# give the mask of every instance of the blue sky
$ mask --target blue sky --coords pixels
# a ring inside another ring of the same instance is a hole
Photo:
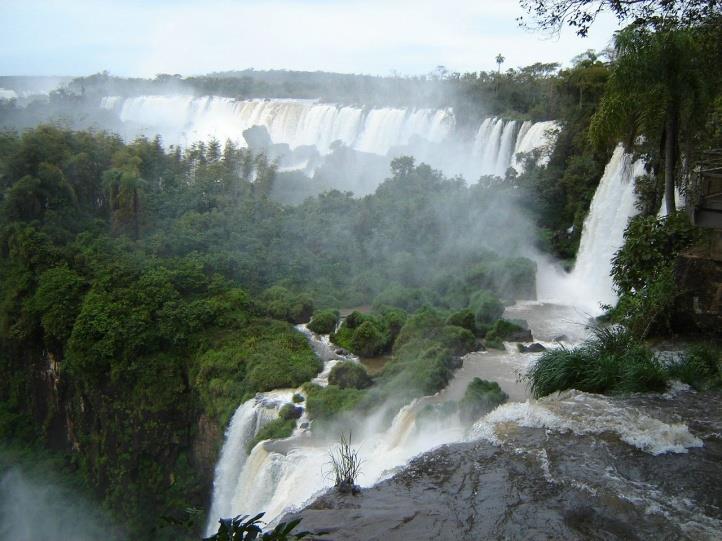
[[[325,0],[145,0],[23,0],[0,0],[0,75],[81,75],[106,70],[118,75],[150,76],[162,72],[186,75],[252,67],[259,69],[279,68],[381,74],[423,74],[441,64],[453,71],[473,71],[496,68],[494,57],[501,52],[506,58],[505,67],[515,67],[537,62],[566,61],[587,49],[603,49],[609,42],[617,23],[610,17],[600,18],[587,39],[578,38],[570,29],[555,38],[519,28],[515,19],[523,13],[516,0],[448,0],[444,1],[370,0],[337,1]]]

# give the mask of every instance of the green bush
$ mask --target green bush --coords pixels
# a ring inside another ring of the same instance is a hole
[[[488,329],[485,335],[485,339],[487,343],[499,343],[503,341],[508,340],[514,335],[523,332],[529,330],[515,322],[503,319],[499,319]]]
[[[293,293],[282,287],[275,286],[268,289],[260,296],[260,300],[265,312],[274,319],[283,320],[296,324],[309,321],[313,313],[313,302],[309,296],[305,294],[299,294]]]
[[[504,312],[504,306],[492,293],[486,290],[479,290],[470,298],[470,308],[474,313],[477,327],[481,327],[485,325],[489,325],[501,318]]]
[[[570,389],[593,393],[610,394],[652,391],[660,391],[666,388],[668,375],[663,367],[654,357],[653,353],[623,328],[604,328],[596,330],[593,338],[573,349],[560,348],[544,352],[527,375],[532,396],[537,398],[559,391]]]
[[[678,292],[673,271],[675,258],[684,250],[700,241],[702,237],[701,231],[691,224],[685,211],[679,211],[661,219],[654,216],[638,216],[631,220],[624,233],[624,245],[613,257],[611,274],[620,295],[620,299],[617,306],[611,313],[612,320],[624,324],[636,337],[643,338],[650,334],[664,334],[670,331],[670,320]]]
[[[358,405],[364,395],[364,391],[350,388],[342,389],[334,385],[323,387],[313,384],[307,384],[303,386],[306,394],[306,410],[309,418],[313,420],[328,421],[343,412],[349,411]]]
[[[464,328],[475,334],[477,332],[474,313],[468,309],[464,309],[452,313],[446,320],[446,324]]]
[[[351,339],[351,350],[355,353],[363,357],[372,357],[381,354],[384,350],[387,341],[382,331],[371,321],[366,321],[356,328]]]
[[[332,369],[329,375],[329,384],[338,386],[342,389],[348,388],[361,389],[368,387],[373,383],[365,368],[359,363],[351,361],[345,361],[335,365]]]
[[[339,314],[338,310],[328,309],[318,310],[314,312],[312,320],[308,325],[308,328],[312,331],[318,334],[329,334],[333,333],[339,320]]]
[[[270,422],[261,428],[255,436],[246,444],[246,452],[250,453],[253,448],[260,442],[265,440],[286,438],[291,436],[296,426],[296,419],[285,419],[280,417]]]
[[[291,403],[284,404],[279,411],[279,418],[286,420],[293,420],[297,419],[301,417],[303,413],[303,409],[300,407],[298,407]]]
[[[485,380],[475,377],[469,384],[462,399],[459,404],[459,409],[462,420],[467,421],[473,421],[479,419],[480,416],[492,410],[501,404],[507,401],[508,395],[502,391],[498,383]]]

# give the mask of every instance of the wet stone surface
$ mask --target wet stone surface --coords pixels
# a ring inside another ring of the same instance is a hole
[[[295,516],[303,517],[302,529],[330,532],[319,539],[349,540],[496,539],[655,539],[722,539],[722,438],[720,422],[722,415],[719,396],[689,393],[678,399],[643,397],[619,400],[670,421],[686,421],[692,433],[703,440],[704,446],[689,448],[687,453],[669,453],[653,456],[623,442],[613,433],[579,435],[536,428],[510,427],[501,446],[482,441],[445,446],[413,460],[403,471],[356,496],[325,494]]]

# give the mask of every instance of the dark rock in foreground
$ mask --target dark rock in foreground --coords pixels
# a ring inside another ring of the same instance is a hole
[[[541,344],[535,342],[527,346],[523,344],[518,344],[518,348],[519,352],[524,353],[534,353],[543,352],[547,349]]]
[[[692,397],[692,408],[675,400],[645,399],[644,407],[669,420],[690,418],[689,428],[705,442],[702,448],[690,448],[687,454],[650,455],[625,443],[613,434],[579,435],[527,428],[515,428],[508,442],[498,447],[485,442],[465,443],[446,446],[415,459],[405,470],[356,496],[328,493],[292,517],[302,517],[302,529],[329,532],[322,540],[387,540],[586,539],[664,540],[679,539],[713,539],[722,534],[722,440],[717,433],[722,413],[718,394],[711,405],[702,395]]]

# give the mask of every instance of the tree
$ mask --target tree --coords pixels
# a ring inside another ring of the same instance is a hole
[[[702,43],[695,29],[671,28],[652,30],[643,25],[634,24],[624,29],[615,36],[616,61],[608,81],[605,95],[592,120],[590,130],[593,140],[599,143],[622,138],[630,148],[643,135],[647,145],[664,162],[665,200],[670,213],[675,210],[674,192],[676,171],[680,156],[680,134],[694,132],[697,123],[702,127],[702,117],[713,94],[716,80],[707,67]]]
[[[501,67],[505,60],[505,57],[501,55],[503,54],[498,54],[495,59],[498,66],[498,73],[500,73],[500,71]]]
[[[520,0],[521,5],[531,16],[534,26],[544,31],[559,32],[565,25],[576,29],[576,33],[581,36],[586,36],[590,28],[600,13],[607,11],[616,16],[620,23],[632,21],[640,25],[655,25],[661,20],[670,23],[687,26],[696,26],[709,17],[722,14],[722,1],[717,0]],[[519,21],[521,25],[526,26],[526,20],[520,16]]]

